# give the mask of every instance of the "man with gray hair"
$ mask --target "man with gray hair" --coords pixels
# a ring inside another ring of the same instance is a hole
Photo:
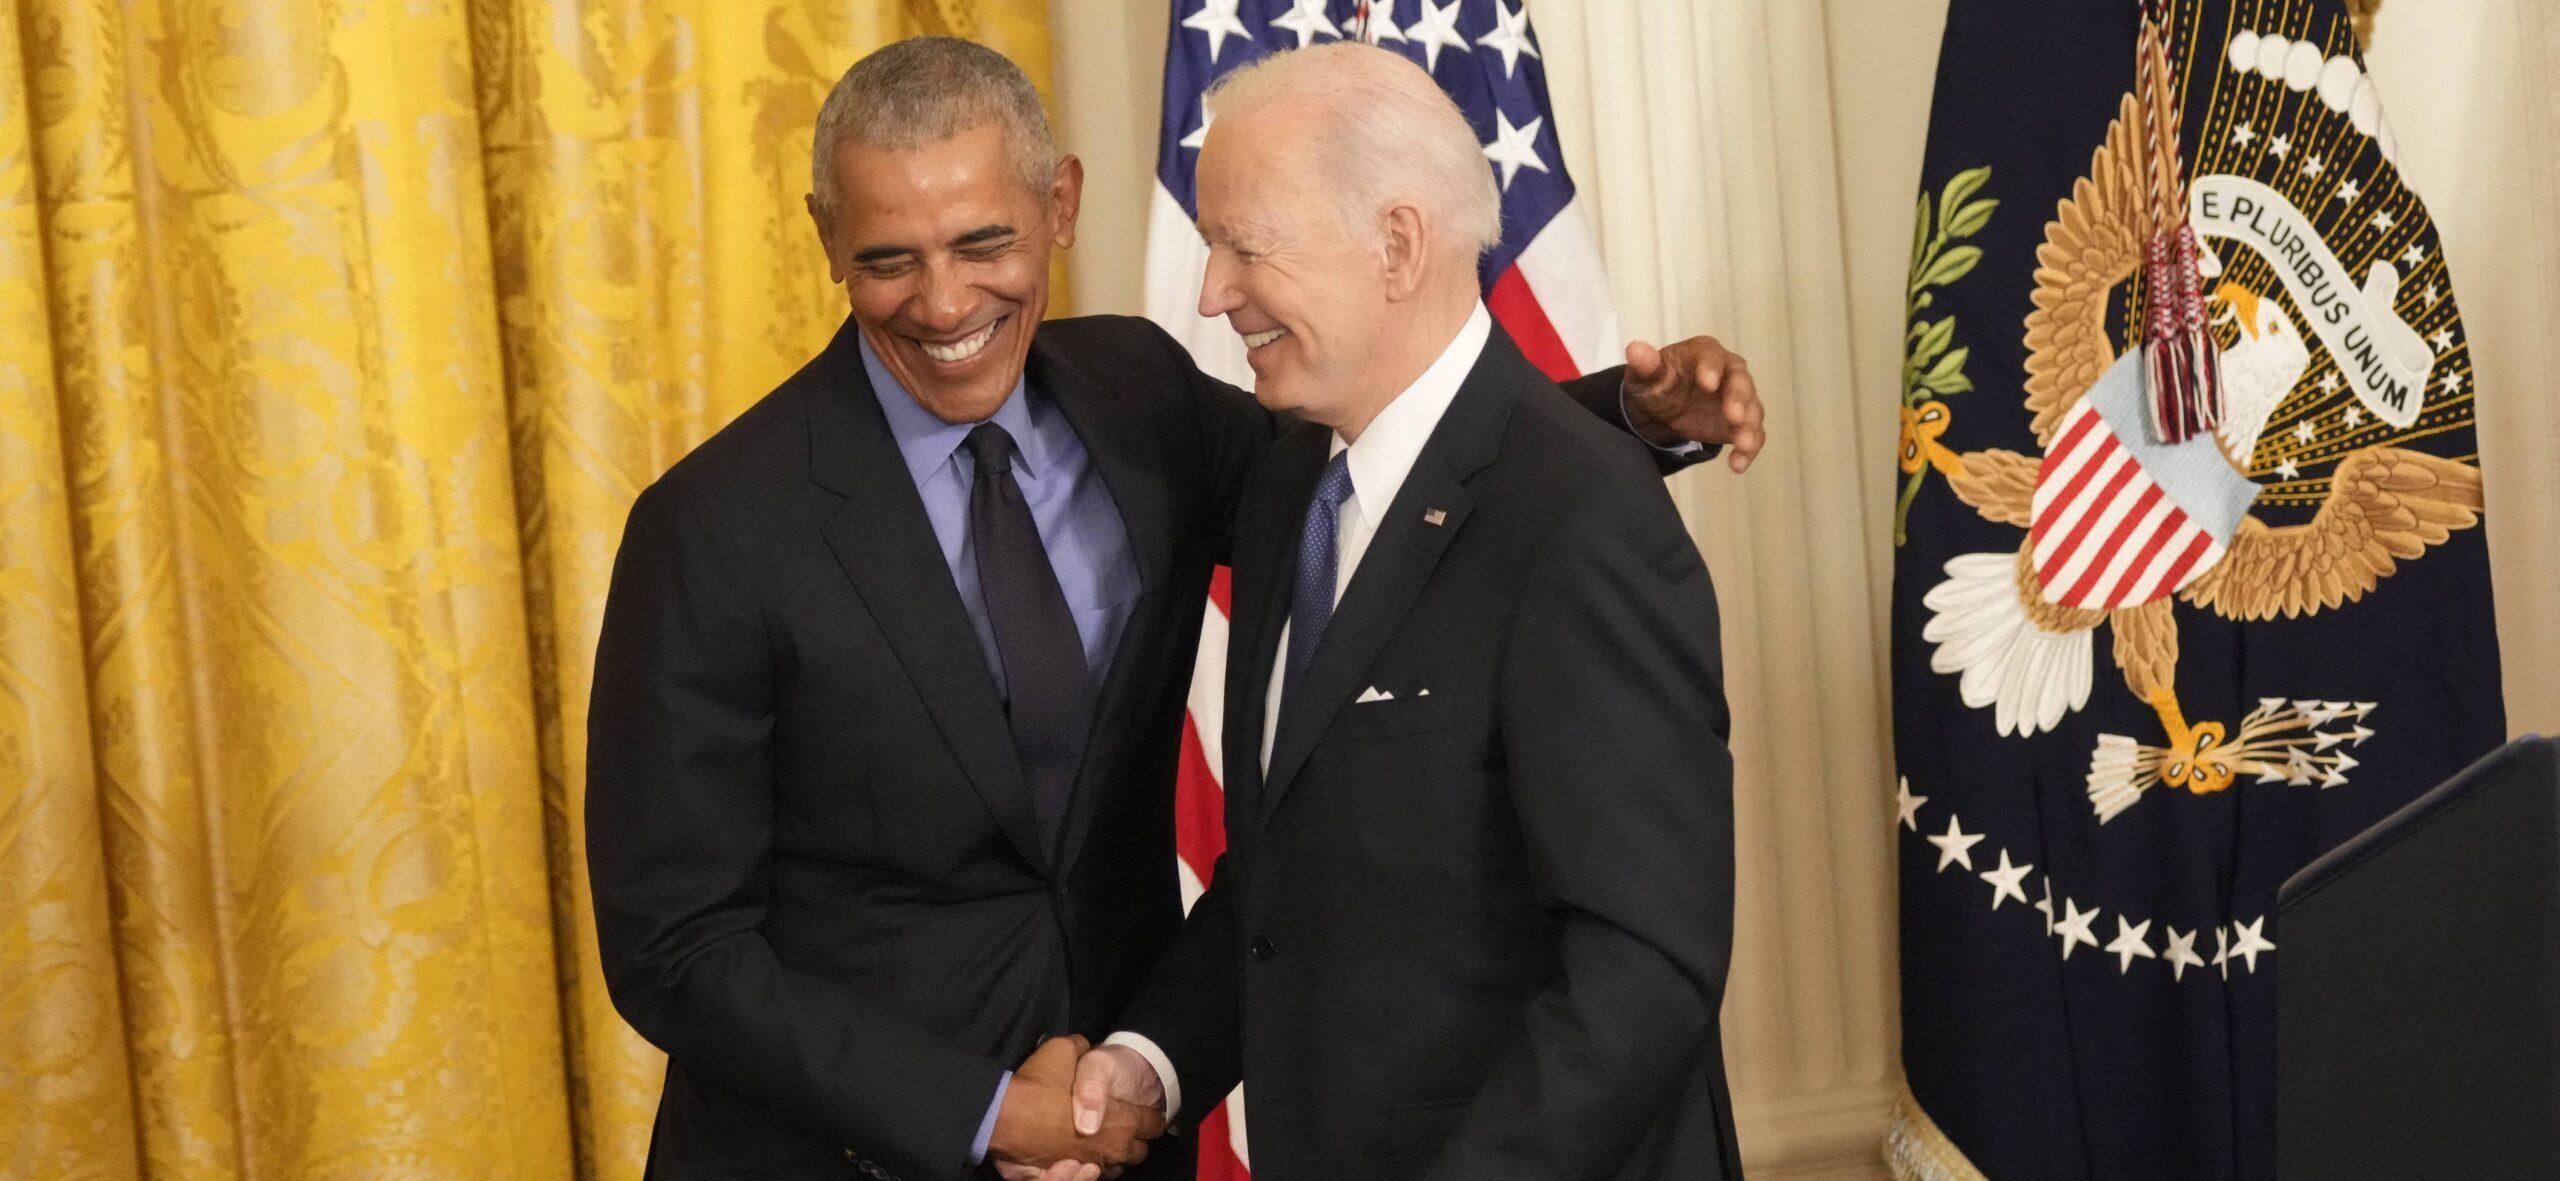
[[[1204,376],[1164,332],[1134,317],[1044,321],[1050,252],[1072,244],[1083,172],[1055,150],[1029,82],[998,54],[961,41],[928,37],[884,47],[849,70],[821,113],[808,210],[852,313],[832,345],[638,496],[618,555],[597,656],[585,813],[605,980],[620,1012],[669,1058],[648,1164],[651,1178],[1093,1178],[1104,1169],[1186,1177],[1188,1151],[1172,1140],[1147,1153],[1161,1117],[1136,1106],[1107,1108],[1080,1134],[1069,1113],[1074,1062],[1180,927],[1172,799],[1187,684],[1212,567],[1225,560],[1245,473],[1278,429],[1251,397]],[[1648,430],[1756,451],[1759,405],[1739,360],[1701,339],[1573,384],[1590,417],[1624,431],[1620,397]]]
[[[1303,415],[1249,474],[1236,534],[1225,725],[1228,847],[1172,954],[1139,987],[1114,1034],[1079,1063],[1078,1120],[1091,1128],[1114,1103],[1192,1117],[1246,1083],[1256,1181],[1341,1178],[1710,1180],[1740,1176],[1717,1023],[1732,931],[1732,821],[1717,613],[1709,576],[1642,447],[1571,406],[1491,321],[1478,295],[1475,261],[1495,235],[1495,193],[1466,120],[1416,63],[1364,44],[1338,43],[1278,54],[1229,75],[1209,96],[1215,117],[1198,166],[1198,227],[1211,248],[1199,306],[1246,336],[1262,403]]]

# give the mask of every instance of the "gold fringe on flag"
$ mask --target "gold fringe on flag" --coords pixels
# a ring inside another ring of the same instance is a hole
[[[1984,1174],[1952,1143],[1923,1110],[1905,1084],[1890,1117],[1885,1142],[1885,1159],[1895,1181],[1988,1181]]]
[[[2375,16],[2382,4],[2382,0],[2346,0],[2360,48],[2369,50],[2372,44],[2373,24]]]

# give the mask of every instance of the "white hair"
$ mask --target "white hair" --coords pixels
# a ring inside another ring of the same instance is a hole
[[[906,151],[941,141],[990,121],[1000,124],[1010,163],[1028,187],[1045,194],[1056,175],[1058,153],[1036,88],[1015,64],[992,49],[959,38],[914,37],[891,43],[856,62],[831,90],[817,118],[812,155],[812,193],[821,211],[833,209],[836,192],[834,157],[847,139],[892,151]]]
[[[1478,256],[1500,241],[1500,197],[1477,136],[1459,108],[1420,66],[1396,53],[1348,40],[1277,53],[1225,75],[1207,93],[1208,108],[1216,118],[1234,117],[1285,100],[1305,103],[1321,119],[1322,167],[1345,225],[1356,235],[1376,233],[1378,213],[1392,203],[1409,199],[1424,208],[1436,229]]]

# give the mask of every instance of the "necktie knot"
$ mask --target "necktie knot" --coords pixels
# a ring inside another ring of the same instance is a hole
[[[1347,450],[1334,453],[1320,477],[1313,499],[1328,515],[1336,513],[1341,505],[1354,493],[1352,478],[1347,466]]]
[[[981,474],[990,478],[1008,475],[1016,445],[1009,433],[999,425],[990,421],[981,423],[972,429],[966,437],[965,444],[971,452]]]

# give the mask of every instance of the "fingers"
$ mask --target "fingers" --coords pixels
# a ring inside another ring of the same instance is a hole
[[[1629,342],[1626,347],[1627,380],[1638,383],[1649,383],[1660,379],[1664,367],[1661,352],[1649,343],[1638,340]]]
[[[1079,1135],[1089,1136],[1100,1130],[1107,1105],[1112,1095],[1117,1073],[1116,1055],[1107,1052],[1084,1055],[1079,1061],[1075,1073],[1072,1091],[1074,1126]]]
[[[999,1177],[1006,1181],[1057,1181],[1051,1175],[1059,1170],[1055,1166],[1045,1170],[1033,1165],[1000,1159],[990,1159]],[[1074,1162],[1058,1162],[1064,1166]]]
[[[1046,1170],[1027,1170],[1020,1178],[1000,1165],[999,1172],[1006,1177],[1006,1181],[1096,1181],[1102,1171],[1098,1166],[1069,1159],[1063,1159],[1051,1164]]]
[[[1752,377],[1740,357],[1735,357],[1728,371],[1729,379],[1724,399],[1725,414],[1733,432],[1728,458],[1730,469],[1738,474],[1747,470],[1766,442],[1765,411]]]
[[[1740,367],[1741,357],[1725,349],[1715,338],[1702,336],[1682,343],[1694,347],[1694,357],[1691,362],[1691,377],[1701,393],[1713,394],[1723,387],[1728,370]]]
[[[1115,1117],[1124,1117],[1133,1126],[1133,1134],[1139,1139],[1155,1139],[1163,1134],[1168,1123],[1159,1109],[1142,1104],[1114,1100],[1113,1113]]]

